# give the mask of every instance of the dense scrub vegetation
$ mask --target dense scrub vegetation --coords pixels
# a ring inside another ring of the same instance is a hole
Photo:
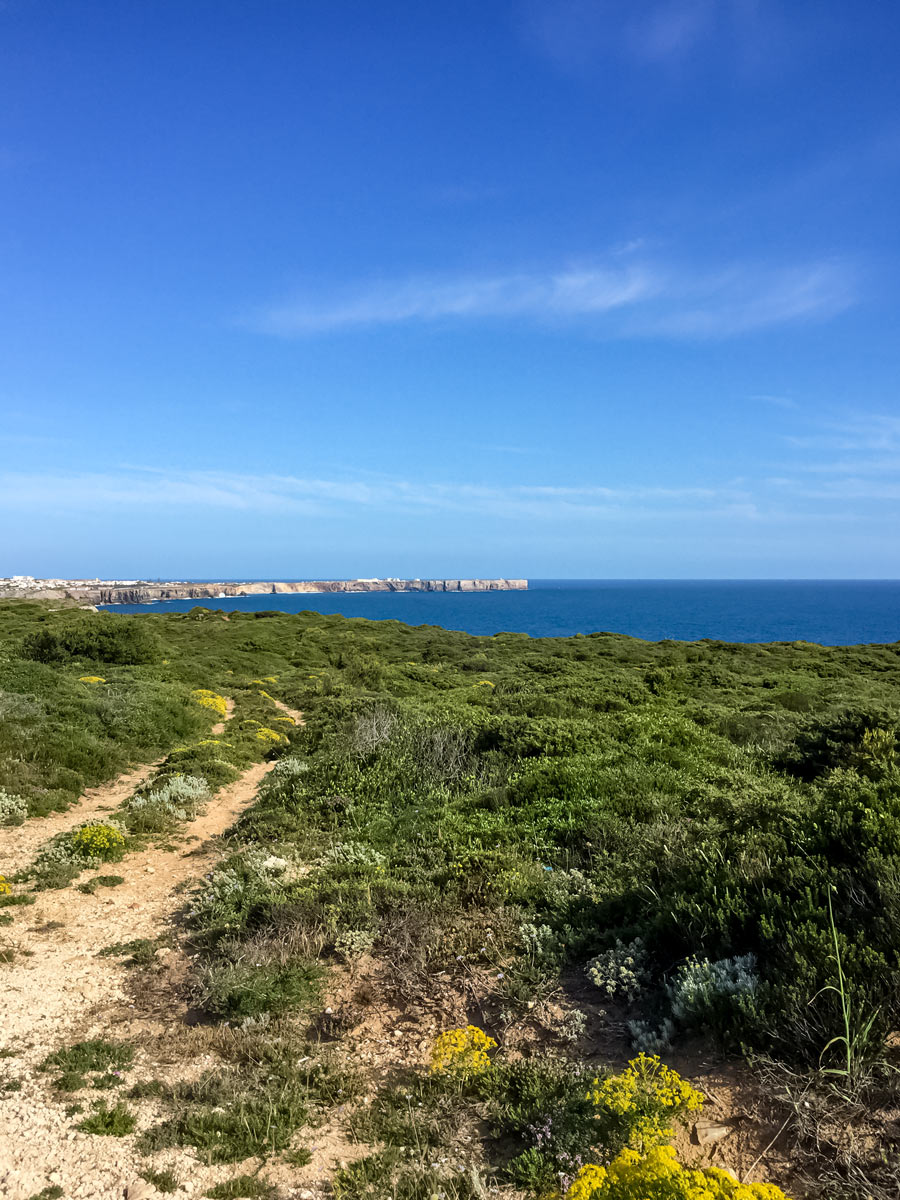
[[[566,1011],[540,1030],[559,1050],[577,1054],[584,1019],[577,1002],[585,987],[628,1022],[634,1052],[661,1052],[698,1034],[728,1050],[770,1055],[796,1071],[829,1070],[844,1088],[883,1085],[885,1040],[900,1018],[900,645],[836,648],[805,644],[648,643],[610,634],[539,640],[509,633],[482,639],[437,629],[306,614],[210,612],[135,617],[54,613],[23,604],[0,608],[0,795],[39,815],[140,757],[179,747],[165,770],[202,777],[214,787],[229,777],[226,757],[202,736],[209,723],[191,693],[201,688],[263,707],[272,695],[305,712],[304,731],[267,723],[293,744],[233,833],[227,858],[192,900],[198,995],[211,1014],[241,1022],[298,1010],[315,1016],[329,967],[377,961],[379,987],[397,1004],[428,1006],[439,987],[457,991],[493,1033],[536,1024],[553,994]],[[539,1192],[562,1175],[571,1144],[532,1147],[512,1177]],[[341,1183],[345,1197],[365,1193],[365,1168]],[[510,1094],[490,1102],[509,1124]],[[248,736],[261,725],[265,708],[253,711]],[[538,1085],[552,1090],[552,1069],[545,1066]]]

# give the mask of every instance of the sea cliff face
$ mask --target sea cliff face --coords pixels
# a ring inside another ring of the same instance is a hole
[[[179,599],[204,599],[250,595],[309,593],[373,592],[377,591],[470,592],[505,590],[526,590],[528,585],[526,579],[357,579],[347,580],[285,582],[225,582],[207,583],[128,581],[67,581],[29,580],[30,588],[19,581],[15,587],[4,587],[9,581],[0,581],[0,596],[39,599],[63,598],[92,605],[131,604]]]

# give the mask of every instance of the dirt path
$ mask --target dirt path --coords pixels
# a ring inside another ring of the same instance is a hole
[[[109,810],[116,808],[138,788],[164,760],[160,759],[153,763],[140,766],[108,783],[86,790],[82,797],[67,811],[42,818],[36,817],[28,819],[22,826],[0,829],[0,873],[9,876],[29,865],[42,845],[51,838],[95,817],[107,815]]]
[[[281,701],[272,697],[273,702],[277,708],[291,718],[296,726],[305,726],[305,720],[300,712],[290,707]]]
[[[8,1053],[0,1061],[0,1194],[9,1200],[26,1200],[49,1184],[63,1186],[65,1200],[122,1198],[124,1186],[135,1183],[146,1164],[134,1149],[134,1138],[97,1137],[74,1130],[76,1118],[66,1118],[61,1104],[48,1099],[48,1078],[36,1069],[48,1053],[86,1037],[107,1037],[126,1041],[140,1022],[128,1014],[135,1009],[125,988],[125,968],[113,959],[97,957],[98,951],[113,943],[162,934],[184,901],[176,889],[209,870],[219,854],[215,840],[255,799],[257,788],[274,763],[255,764],[211,802],[206,812],[184,828],[182,845],[172,850],[151,849],[131,856],[113,869],[125,878],[125,884],[88,895],[71,888],[38,894],[35,906],[16,910],[15,924],[5,931],[18,950],[12,963],[0,966],[0,1049]],[[165,1165],[174,1168],[181,1179],[197,1180],[203,1173],[187,1151],[167,1151]],[[103,1098],[114,1104],[116,1097],[106,1093],[79,1093],[78,1101]],[[170,1020],[178,1028],[178,1000],[173,995]],[[19,1082],[19,1090],[3,1092],[3,1080]],[[48,835],[48,822],[42,821],[40,842]],[[142,1183],[143,1195],[155,1194]]]
[[[225,731],[226,723],[232,718],[235,708],[235,701],[230,697],[226,699],[226,711],[224,719],[212,726],[211,735],[215,737],[221,736]]]
[[[63,813],[53,814],[45,818],[30,818],[22,826],[3,828],[0,832],[0,874],[9,876],[29,865],[42,845],[53,837],[95,817],[102,817],[128,799],[165,759],[159,759],[151,763],[140,766],[105,784],[86,790],[80,799]],[[227,698],[225,718],[212,727],[211,736],[220,736],[225,730],[226,722],[232,718],[235,708],[233,699]],[[295,724],[304,724],[301,715],[275,702],[294,718]]]

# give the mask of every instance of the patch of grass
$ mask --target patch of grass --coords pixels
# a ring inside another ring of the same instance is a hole
[[[46,1071],[57,1069],[61,1072],[53,1083],[59,1091],[77,1091],[89,1085],[88,1074],[92,1074],[91,1085],[96,1088],[115,1086],[122,1081],[119,1074],[131,1065],[134,1055],[134,1048],[122,1043],[116,1043],[101,1039],[94,1039],[81,1042],[54,1052],[41,1063],[40,1069]]]
[[[443,1146],[451,1142],[471,1111],[471,1098],[464,1095],[459,1087],[448,1087],[445,1079],[439,1076],[429,1076],[404,1085],[382,1091],[372,1103],[351,1116],[350,1127],[355,1138],[362,1142],[380,1142],[389,1145],[414,1146],[422,1148]]]
[[[64,1194],[63,1188],[59,1185],[49,1185],[33,1195],[28,1200],[59,1200]]]
[[[300,1125],[316,1123],[322,1111],[352,1098],[358,1088],[355,1079],[331,1063],[329,1056],[316,1056],[312,1047],[262,1031],[256,1035],[237,1032],[230,1046],[230,1063],[189,1084],[176,1085],[166,1097],[174,1110],[171,1117],[140,1135],[139,1150],[146,1155],[167,1147],[188,1145],[195,1147],[202,1162],[210,1163],[238,1162],[250,1156],[263,1157],[286,1150]]]
[[[22,1085],[21,1080],[15,1079],[10,1079],[0,1083],[0,1092],[17,1092],[21,1090]]]
[[[447,1200],[477,1200],[485,1194],[484,1182],[472,1171],[464,1171],[453,1174],[441,1172],[419,1156],[409,1159],[400,1148],[391,1147],[359,1160],[336,1172],[333,1182],[333,1193],[335,1200],[367,1200],[374,1196],[385,1196],[397,1200],[426,1200],[434,1195]]]
[[[241,1198],[261,1198],[261,1200],[273,1200],[278,1193],[273,1185],[254,1176],[244,1174],[215,1185],[208,1189],[204,1194],[214,1200],[241,1200]]]
[[[103,948],[98,952],[98,956],[105,957],[119,957],[127,959],[125,965],[148,967],[156,961],[156,951],[172,939],[162,936],[155,939],[139,938],[124,942],[114,943]]]
[[[233,1018],[254,1017],[264,1013],[278,1014],[290,1009],[308,1009],[318,1001],[323,968],[314,962],[289,961],[285,963],[226,962],[219,964],[205,972],[202,979],[203,1003],[207,1010],[220,1017]]]
[[[85,894],[93,895],[101,887],[113,887],[121,885],[125,883],[125,878],[118,875],[99,875],[78,885],[77,890]]]
[[[80,1130],[94,1135],[103,1136],[124,1137],[134,1132],[137,1120],[124,1103],[119,1102],[110,1109],[104,1100],[94,1105],[94,1113],[76,1127]]]
[[[89,1082],[88,1078],[84,1075],[77,1071],[65,1071],[55,1078],[53,1082],[54,1086],[58,1091],[65,1092],[75,1092],[87,1087]]]
[[[307,1107],[298,1096],[271,1096],[246,1094],[226,1106],[196,1105],[185,1107],[180,1114],[146,1131],[139,1139],[138,1147],[141,1153],[149,1154],[168,1147],[188,1145],[195,1148],[201,1160],[209,1164],[235,1162],[251,1157],[262,1157],[285,1149],[297,1128],[306,1120]]]
[[[12,914],[6,913],[0,913],[0,926],[4,926],[9,925],[13,923],[13,918]]]
[[[36,901],[35,895],[27,893],[18,893],[16,894],[0,894],[0,908],[33,905]]]
[[[302,1167],[308,1165],[312,1160],[312,1152],[305,1147],[298,1147],[284,1152],[282,1156],[283,1160],[290,1165],[298,1167]]]
[[[60,890],[68,886],[80,873],[83,867],[75,862],[52,862],[42,866],[40,872],[35,875],[34,887],[36,891],[55,890]]]
[[[127,1096],[133,1099],[142,1099],[161,1096],[169,1093],[168,1087],[159,1080],[149,1080],[147,1081],[138,1081],[128,1089]]]
[[[141,1178],[152,1185],[158,1191],[165,1194],[174,1192],[178,1189],[179,1185],[178,1179],[172,1170],[168,1169],[159,1171],[151,1169],[147,1169],[141,1174]]]

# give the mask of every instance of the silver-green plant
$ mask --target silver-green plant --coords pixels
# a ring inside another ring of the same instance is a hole
[[[751,952],[745,955],[714,961],[692,958],[680,967],[674,980],[668,987],[672,1013],[676,1020],[686,1025],[702,1023],[713,1010],[721,998],[755,994],[759,984],[759,977],[756,971],[756,958]]]
[[[628,1021],[627,1025],[634,1048],[643,1053],[652,1055],[663,1053],[669,1049],[675,1033],[674,1023],[666,1016],[658,1027],[649,1022],[641,1020]]]

